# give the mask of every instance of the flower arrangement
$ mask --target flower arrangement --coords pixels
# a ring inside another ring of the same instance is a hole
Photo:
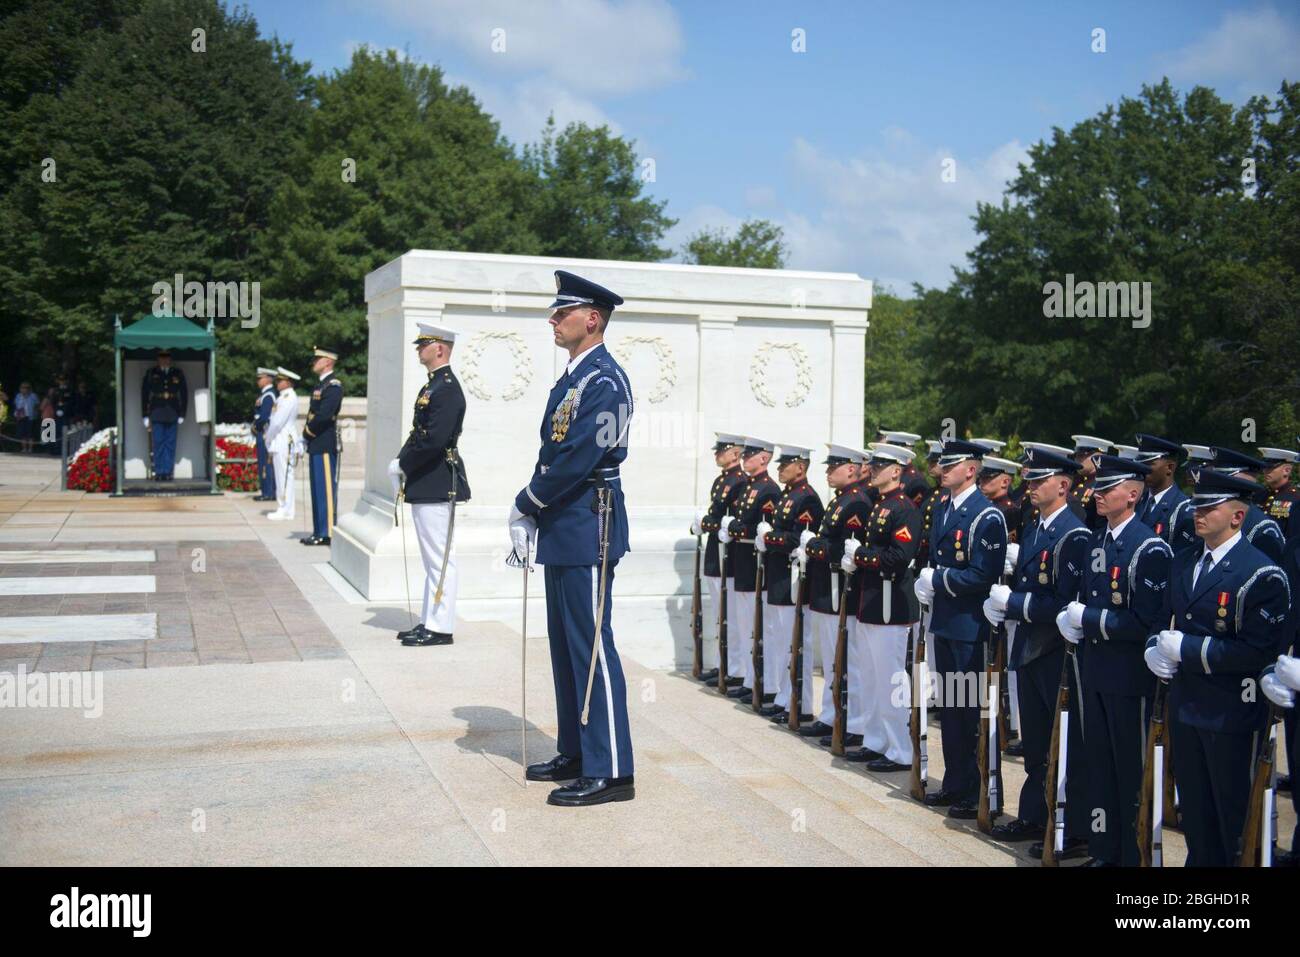
[[[112,465],[112,448],[117,430],[111,427],[99,431],[80,446],[69,462],[67,484],[68,490],[81,490],[89,492],[111,492],[114,487],[114,477]]]
[[[236,427],[218,424],[215,442],[218,454],[217,479],[219,488],[240,492],[259,491],[260,485],[254,441],[245,425],[240,433]]]

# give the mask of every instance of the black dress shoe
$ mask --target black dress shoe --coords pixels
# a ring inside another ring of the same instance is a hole
[[[331,541],[330,537],[321,537],[313,535],[300,540],[301,544],[309,546],[328,546]]]
[[[874,772],[881,773],[892,773],[902,771],[910,771],[911,765],[893,761],[887,757],[883,757],[867,763],[867,769]]]
[[[789,712],[784,709],[779,709],[769,717],[769,722],[780,725],[788,724],[789,720]]]
[[[972,802],[955,802],[948,808],[947,817],[960,820],[970,820],[978,818],[978,806]]]
[[[449,645],[453,643],[453,636],[449,633],[441,633],[422,628],[420,634],[403,640],[402,645],[410,647],[419,647],[435,645]]]
[[[773,704],[768,704],[759,709],[759,714],[766,717],[771,717],[778,714],[787,713],[785,709],[780,706]]]
[[[939,790],[927,793],[924,799],[924,805],[931,807],[945,807],[954,804],[958,799],[957,795],[952,792],[940,789]]]
[[[860,746],[863,742],[863,737],[859,734],[852,734],[846,733],[843,738],[843,744],[846,748]],[[824,736],[819,743],[824,747],[831,747],[833,739],[833,728],[832,733]]]
[[[726,696],[733,699],[751,699],[753,693],[752,689],[747,687],[742,686],[728,691]]]
[[[1277,776],[1276,787],[1276,791],[1283,793],[1290,793],[1292,789],[1292,783],[1290,774]]]
[[[1056,856],[1059,861],[1087,856],[1087,840],[1079,838],[1067,838],[1064,842],[1062,852]],[[1036,860],[1042,860],[1044,848],[1044,843],[1040,840],[1030,845],[1027,851],[1027,856]]]
[[[996,825],[992,828],[991,835],[994,839],[1006,842],[1016,842],[1029,841],[1037,838],[1041,841],[1044,830],[1044,825],[1039,825],[1016,818],[1007,822]]]
[[[698,679],[699,680],[706,683],[710,683],[715,686],[718,672],[718,669],[715,668],[704,671],[702,671]]]
[[[874,761],[884,756],[883,754],[864,747],[853,751],[848,751],[844,756],[845,760],[854,763],[864,763]]]
[[[798,734],[805,737],[820,737],[830,733],[834,730],[830,726],[818,720],[806,725],[801,724]]]
[[[1279,868],[1292,868],[1300,866],[1300,855],[1297,855],[1294,850],[1288,850],[1280,847],[1275,850],[1273,857],[1273,866]]]
[[[1008,756],[1017,757],[1023,757],[1024,751],[1023,742],[1018,739],[1004,747],[1004,754]]]
[[[581,757],[573,758],[558,754],[555,758],[543,763],[529,765],[526,771],[526,778],[531,781],[562,781],[575,780],[582,777]]]
[[[556,789],[548,795],[547,804],[559,806],[578,807],[611,802],[631,801],[635,795],[633,776],[629,775],[621,778],[594,778],[582,777],[570,784]]]
[[[396,639],[404,641],[411,637],[419,634],[425,629],[421,622],[411,628],[397,632]]]
[[[770,705],[774,703],[775,699],[775,693],[770,693],[762,695],[762,703],[765,705]]]

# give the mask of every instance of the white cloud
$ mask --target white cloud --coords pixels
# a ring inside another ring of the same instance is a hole
[[[1248,12],[1228,12],[1211,32],[1185,47],[1157,59],[1157,67],[1179,85],[1203,84],[1219,87],[1221,95],[1244,98],[1256,94],[1275,94],[1282,79],[1294,79],[1300,66],[1300,24],[1283,17],[1271,6]]]
[[[511,83],[492,83],[449,74],[444,77],[448,85],[465,85],[479,100],[487,112],[499,122],[503,134],[517,144],[536,142],[549,115],[553,114],[559,130],[574,121],[593,126],[607,125],[615,135],[624,135],[622,127],[605,113],[598,104],[544,78],[530,78]]]

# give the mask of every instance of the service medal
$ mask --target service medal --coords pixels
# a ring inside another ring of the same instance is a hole
[[[551,440],[557,442],[562,441],[567,434],[571,424],[572,408],[576,389],[570,389],[556,409],[552,417],[552,429]]]
[[[1038,583],[1045,585],[1049,583],[1049,575],[1045,572],[1040,572],[1038,576]]]
[[[1123,601],[1123,596],[1117,592],[1112,592],[1112,604],[1118,606],[1122,605]]]

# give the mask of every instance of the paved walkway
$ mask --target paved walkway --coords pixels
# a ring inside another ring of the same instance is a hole
[[[520,642],[511,602],[501,608],[505,623],[459,623],[453,647],[403,649],[392,634],[409,623],[404,607],[369,604],[332,581],[323,551],[297,545],[302,529],[264,520],[268,508],[243,496],[140,500],[59,492],[51,462],[0,456],[0,670],[77,671],[89,668],[102,684],[102,715],[88,719],[81,708],[0,708],[0,864],[778,864],[1031,865],[1015,848],[997,844],[906,797],[906,774],[872,775],[712,694],[685,676],[646,669],[626,658],[638,791],[636,801],[579,811],[546,806],[547,785],[522,786],[520,767]],[[553,755],[555,719],[546,641],[528,640],[528,759]],[[96,592],[13,595],[4,586],[20,579],[97,579]],[[41,642],[6,641],[3,623],[23,616],[46,619]],[[156,637],[129,636],[133,623],[109,624],[109,617],[156,615]],[[1018,760],[1005,760],[1005,782],[1013,804],[1023,778]],[[1167,831],[1167,861],[1182,863],[1182,837]],[[942,772],[937,725],[931,727],[932,778]],[[122,592],[111,581],[130,582],[152,577],[154,590]],[[340,507],[347,508],[360,483],[345,478]],[[1283,812],[1283,834],[1292,826],[1289,804]]]

